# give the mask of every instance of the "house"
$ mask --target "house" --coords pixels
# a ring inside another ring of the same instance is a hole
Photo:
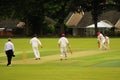
[[[66,20],[66,25],[70,27],[77,27],[77,26],[79,22],[79,20],[80,22],[84,14],[83,12],[77,13],[78,12],[73,13],[71,12],[68,17],[69,17],[67,21]]]
[[[97,27],[98,27],[100,32],[104,34],[109,33],[109,32],[113,26],[109,21],[105,20],[101,21],[97,23]],[[88,26],[86,26],[86,36],[90,36],[95,34],[94,30],[95,26],[96,25],[92,24]]]
[[[0,36],[13,36],[13,29],[17,27],[16,25],[18,22],[18,20],[6,19],[4,20],[0,20]]]
[[[4,34],[4,32],[5,28],[0,28],[0,36],[3,36]]]
[[[116,36],[118,34],[120,34],[120,18],[115,25],[115,32]]]
[[[10,36],[8,37],[13,36],[13,32],[12,29],[6,28],[8,29],[4,28],[0,28],[0,36]]]
[[[80,14],[79,12],[79,17],[77,13],[73,13],[74,15],[71,14],[71,16],[69,15],[71,17],[67,18],[67,19],[65,23],[68,27],[68,28],[72,28],[72,35],[75,36],[89,36],[87,35],[91,36],[95,36],[93,34],[89,34],[89,32],[87,32],[88,30],[86,32],[86,27],[92,24],[93,24],[93,22],[91,12],[85,12],[83,13],[82,11]],[[120,12],[114,11],[116,10],[112,10],[110,11],[104,12],[100,15],[102,16],[99,16],[99,18],[98,22],[103,20],[107,20],[105,21],[109,22],[109,24],[115,25],[120,18]]]

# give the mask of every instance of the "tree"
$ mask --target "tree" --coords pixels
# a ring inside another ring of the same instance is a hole
[[[116,5],[113,3],[113,0],[72,0],[72,1],[71,5],[70,10],[75,12],[75,11],[79,13],[82,9],[84,12],[89,11],[91,11],[93,21],[95,25],[95,34],[96,36],[98,31],[99,31],[97,27],[98,17],[99,19],[99,17],[103,11],[103,10],[107,10],[105,9],[113,7]],[[114,0],[116,1],[118,0]]]
[[[26,23],[26,27],[28,31],[26,32],[30,32],[27,34],[32,34],[36,33],[42,35],[43,33],[43,27],[46,27],[44,22],[44,17],[46,16],[50,17],[56,21],[58,22],[56,23],[61,25],[57,25],[56,30],[61,33],[63,32],[64,32],[64,19],[68,13],[67,8],[66,10],[66,5],[67,5],[69,1],[67,0],[63,1],[65,0],[16,0],[18,1],[14,0],[10,0],[12,1],[6,0],[1,0],[1,3],[0,8],[2,12],[1,12],[0,16],[4,17],[7,18],[5,17],[11,18],[16,18],[25,22]],[[10,16],[11,14],[11,17]],[[61,32],[60,31],[61,29]]]
[[[44,4],[45,8],[47,11],[46,10],[46,15],[57,21],[56,26],[56,33],[60,34],[61,33],[65,33],[64,18],[65,20],[65,18],[68,14],[69,13],[68,8],[71,1],[72,0],[52,0],[48,1],[48,3]]]
[[[119,12],[120,10],[120,0],[113,0],[114,4],[115,3],[118,10]]]
[[[25,22],[27,25],[26,27],[29,29],[29,34],[33,34],[37,33],[35,34],[41,34],[42,36],[42,29],[44,22],[43,24],[44,18],[44,9],[43,5],[45,2],[45,0],[16,0],[18,1],[14,0],[9,0],[11,1],[7,0],[1,0],[0,3],[0,5],[1,3],[0,8],[1,13],[0,11],[0,17],[3,18],[16,18],[20,20]]]
[[[106,4],[106,0],[74,0],[0,0],[0,18],[4,19],[9,18],[16,18],[20,20],[25,22],[26,23],[26,27],[27,33],[28,35],[37,34],[43,35],[43,28],[46,29],[47,27],[44,21],[45,16],[47,16],[53,19],[57,22],[55,30],[56,30],[56,33],[62,33],[66,32],[66,30],[64,24],[64,20],[65,18],[68,14],[71,11],[76,12],[74,11],[80,12],[81,10],[86,11],[91,11],[92,16],[95,24],[95,34],[98,30],[97,29],[97,22],[99,15],[103,12],[101,11],[105,10],[107,6],[108,7],[115,5],[114,4],[113,1],[117,4],[118,10],[120,6],[120,2],[119,0],[109,0],[111,4],[110,5]],[[111,5],[112,3],[113,5]]]
[[[35,34],[42,35],[43,33],[42,29],[43,25],[44,17],[44,11],[43,4],[46,2],[43,0],[27,0],[29,1],[25,0],[27,1],[21,0],[20,1],[18,4],[17,6],[16,4],[16,10],[15,8],[16,14],[18,17],[21,17],[19,18],[27,23],[27,26],[29,30],[29,34]],[[21,2],[22,5],[20,5]]]

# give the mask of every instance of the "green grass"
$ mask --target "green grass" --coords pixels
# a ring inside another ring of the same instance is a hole
[[[76,39],[70,38],[69,40],[72,50],[75,51],[86,50],[97,49],[96,40],[95,38],[84,38],[86,39],[82,38],[74,38]],[[40,38],[41,41],[43,45],[43,48],[40,48],[39,46],[39,51],[41,52],[41,56],[46,56],[50,55],[59,54],[59,49],[57,43],[58,42],[58,38]],[[28,57],[34,57],[32,56],[33,54],[32,48],[29,42],[30,40],[30,38],[13,38],[12,41],[14,43],[15,49],[15,54],[18,54],[19,55],[20,53],[19,59],[22,55],[21,54],[24,53],[28,54]],[[2,55],[4,55],[4,45],[7,40],[8,39],[0,39],[0,43],[1,41],[0,46],[1,44],[0,48],[0,52],[1,54],[0,56]]]
[[[6,57],[3,50],[4,43],[8,40],[4,39],[0,39],[0,62],[0,80],[119,80],[120,78],[119,73],[120,75],[120,38],[110,38],[110,47],[111,49],[107,51],[103,51],[102,53],[98,54],[83,56],[78,56],[74,58],[71,58],[67,60],[59,61],[60,60],[51,61],[39,64],[12,64],[14,65],[10,67],[6,67]],[[96,38],[69,38],[70,43],[73,51],[75,52],[78,51],[82,51],[97,50],[99,51],[97,47],[97,42]],[[26,52],[28,58],[32,58],[34,57],[31,46],[29,43],[30,38],[16,38],[18,39],[13,39],[13,42],[15,46],[16,58],[13,59],[16,60],[23,58],[22,57],[22,52]],[[43,48],[41,50],[41,48],[39,49],[41,53],[41,57],[49,56],[52,55],[59,54],[59,49],[57,45],[57,42],[58,38],[42,38],[40,39],[43,44]]]
[[[42,64],[38,64],[36,65],[17,65],[13,67],[6,68],[2,68],[1,80],[9,80],[7,79],[12,80],[74,80],[72,79],[81,80],[119,80],[120,76],[119,78],[120,69],[118,68],[110,67],[112,68],[102,67],[104,68],[94,67],[85,67],[69,66],[61,66],[63,65],[59,66],[52,66],[45,64],[47,65]]]

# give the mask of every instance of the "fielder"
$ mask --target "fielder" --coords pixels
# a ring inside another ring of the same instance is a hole
[[[101,34],[103,33],[97,32],[98,35],[97,38],[99,44],[99,48],[100,50],[107,49],[106,45],[105,44],[105,37]]]
[[[62,34],[60,39],[58,41],[58,45],[60,48],[60,59],[61,61],[64,57],[65,61],[67,58],[67,46],[69,46],[69,42],[67,38],[66,39],[65,34]]]
[[[40,40],[39,42],[39,38],[38,40],[36,33],[34,36],[30,41],[30,43],[32,46],[35,57],[35,60],[40,60],[40,54],[38,48],[38,46],[39,44],[42,49],[42,44]]]

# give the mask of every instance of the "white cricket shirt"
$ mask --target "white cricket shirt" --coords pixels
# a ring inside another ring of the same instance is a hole
[[[58,44],[60,44],[60,47],[67,47],[65,46],[69,43],[66,37],[62,37],[58,40]]]
[[[12,50],[14,51],[14,46],[12,42],[8,41],[5,45],[5,51]]]
[[[31,43],[33,47],[38,47],[38,45],[42,45],[40,41],[35,37],[33,37],[30,41],[30,45]]]

